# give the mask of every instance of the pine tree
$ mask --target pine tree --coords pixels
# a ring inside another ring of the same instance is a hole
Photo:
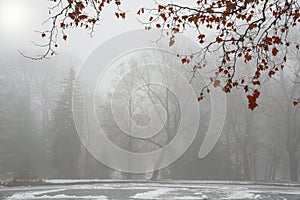
[[[53,154],[53,163],[58,171],[58,177],[63,178],[74,178],[79,176],[78,167],[78,161],[81,150],[81,146],[78,138],[74,120],[72,112],[72,97],[75,79],[75,72],[72,68],[68,75],[62,83],[62,91],[57,102],[57,107],[54,112],[53,119],[53,131],[54,135]]]

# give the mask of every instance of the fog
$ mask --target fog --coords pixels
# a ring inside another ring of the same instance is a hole
[[[39,39],[31,30],[41,29],[41,21],[35,20],[23,38],[19,35],[7,34],[0,39],[3,44],[0,54],[0,180],[23,179],[133,179],[149,180],[172,179],[199,180],[296,181],[300,174],[300,117],[300,109],[293,105],[292,99],[300,97],[300,54],[296,51],[291,53],[287,67],[271,79],[267,78],[263,80],[258,101],[259,106],[253,111],[248,108],[247,98],[242,90],[237,89],[228,94],[207,95],[203,101],[198,102],[197,98],[206,83],[213,75],[212,69],[205,69],[194,77],[192,71],[192,63],[183,66],[174,52],[194,48],[179,40],[170,53],[156,49],[168,48],[164,39],[154,45],[154,49],[128,53],[124,56],[106,61],[110,63],[105,74],[93,71],[85,74],[83,66],[90,62],[88,58],[95,48],[115,35],[139,28],[139,22],[134,18],[136,2],[127,6],[132,13],[127,20],[131,23],[124,23],[105,13],[106,20],[96,30],[95,36],[91,39],[88,33],[79,31],[71,31],[68,42],[61,41],[57,56],[39,61],[25,58],[18,53],[19,49],[27,55],[36,55],[40,50],[29,41]],[[33,15],[35,19],[46,19],[43,9],[47,12],[47,5],[31,1],[41,10]],[[250,62],[239,68],[236,77],[242,77],[253,69],[254,63]],[[206,150],[208,154],[199,159],[199,150],[205,143],[210,145]],[[211,58],[210,65],[218,55],[217,51]],[[98,59],[99,66],[105,61]],[[108,57],[108,52],[101,57]],[[107,144],[113,144],[114,149]]]

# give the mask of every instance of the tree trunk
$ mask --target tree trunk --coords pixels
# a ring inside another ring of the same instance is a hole
[[[161,154],[160,155],[160,156],[155,164],[153,173],[150,179],[151,180],[157,180],[159,175],[159,167],[162,161],[165,154],[165,150],[162,150]]]
[[[151,180],[157,180],[158,179],[159,171],[160,170],[155,170],[152,175],[150,179]]]
[[[265,165],[264,168],[265,166],[264,173],[264,178],[265,180],[269,179],[269,161],[266,161]]]
[[[277,167],[275,166],[273,166],[272,175],[271,176],[271,180],[273,180],[274,181],[276,177],[276,175]]]
[[[252,163],[251,169],[252,167],[253,180],[256,181],[257,179],[257,171],[256,164],[257,166],[256,159],[256,151],[255,153],[254,151],[253,156],[251,164]],[[256,148],[256,143],[255,145],[255,150]]]
[[[248,158],[246,150],[243,150],[242,160],[243,164],[243,168],[244,180],[251,180],[250,169]]]
[[[297,172],[298,171],[297,160],[295,156],[295,152],[291,151],[288,152],[289,157],[290,167],[290,180],[295,182],[298,181],[298,177]]]

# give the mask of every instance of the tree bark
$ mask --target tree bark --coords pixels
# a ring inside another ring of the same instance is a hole
[[[246,150],[243,150],[242,160],[243,164],[243,170],[244,180],[251,180],[250,169],[248,158]]]
[[[298,177],[297,173],[298,171],[298,167],[297,160],[295,156],[295,152],[291,151],[288,152],[289,157],[290,167],[290,180],[295,182],[298,181]]]
[[[150,179],[151,180],[157,180],[159,175],[159,167],[162,161],[165,154],[165,150],[162,150],[162,154],[161,152],[160,156],[155,164],[153,173]]]

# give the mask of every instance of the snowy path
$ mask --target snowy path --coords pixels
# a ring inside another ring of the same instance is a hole
[[[228,184],[228,182],[221,183],[207,182],[196,183],[194,182],[187,182],[181,183],[177,182],[152,183],[131,183],[127,182],[121,183],[108,183],[76,185],[58,185],[34,187],[26,187],[0,188],[0,199],[32,200],[41,199],[45,200],[60,199],[68,199],[103,200],[124,200],[129,199],[133,200],[152,199],[159,199],[163,200],[167,199],[174,200],[206,199],[232,199],[276,199],[289,200],[300,199],[300,187],[263,185],[243,184]],[[59,182],[62,184],[63,180]]]

